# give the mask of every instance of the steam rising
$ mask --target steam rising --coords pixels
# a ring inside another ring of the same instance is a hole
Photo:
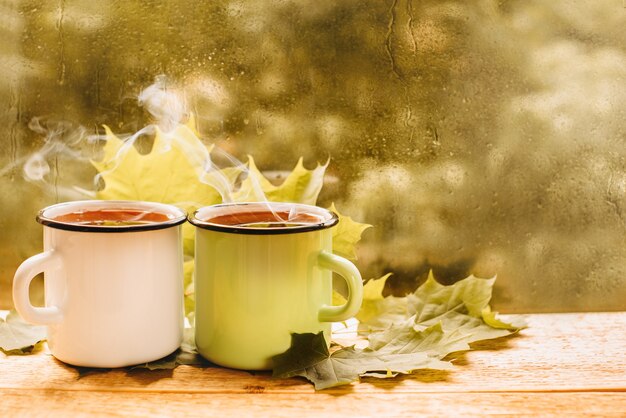
[[[184,90],[175,86],[163,75],[159,75],[153,84],[141,91],[138,98],[139,103],[153,116],[154,124],[145,127],[128,137],[124,139],[124,144],[117,153],[113,160],[105,163],[113,163],[111,170],[115,169],[124,156],[140,137],[146,135],[152,137],[159,133],[166,146],[160,152],[168,152],[173,146],[182,151],[193,167],[197,170],[198,180],[212,187],[218,191],[224,202],[232,201],[233,186],[228,178],[220,172],[221,167],[216,165],[206,147],[189,127],[183,124],[183,120],[189,116]],[[233,157],[218,148],[214,147],[215,152],[227,157],[226,160],[241,172],[247,172],[245,165]],[[194,143],[181,138],[181,133],[186,137],[198,138]],[[96,177],[97,184],[103,173],[99,173]]]
[[[47,178],[51,171],[49,160],[53,158],[57,158],[61,157],[77,161],[85,161],[87,160],[77,148],[85,134],[85,130],[81,127],[72,126],[69,122],[57,121],[40,117],[35,117],[30,121],[29,126],[30,130],[42,136],[44,144],[41,148],[28,156],[16,160],[12,163],[0,169],[0,176],[5,175],[21,165],[24,179],[31,182],[45,183]]]
[[[61,184],[51,184],[51,177],[59,177],[58,168],[61,163],[69,162],[88,163],[89,157],[83,151],[84,140],[86,136],[86,128],[67,122],[44,117],[33,117],[28,125],[29,129],[41,137],[43,144],[38,150],[25,157],[16,160],[11,164],[0,169],[0,177],[21,166],[23,178],[28,182],[38,184],[46,193],[53,193],[60,200],[73,200],[95,197],[95,192],[80,188],[76,185],[68,186]],[[54,168],[51,167],[51,161],[54,161]]]
[[[50,166],[47,160],[51,157],[55,157],[61,155],[74,160],[86,160],[76,148],[80,143],[85,135],[85,131],[83,127],[74,127],[70,123],[63,121],[46,121],[41,118],[34,117],[29,124],[29,128],[34,132],[44,137],[44,146],[39,150],[30,155],[24,164],[23,169],[24,177],[29,181],[44,181],[46,176],[50,173]]]
[[[189,115],[186,98],[183,90],[172,86],[165,75],[156,76],[155,83],[143,90],[139,95],[139,102],[153,117],[157,126],[161,129],[164,139],[170,142],[170,146],[174,145],[183,151],[190,162],[196,167],[202,168],[198,171],[198,179],[202,182],[211,186],[219,192],[223,202],[232,202],[234,190],[231,183],[226,176],[220,173],[220,168],[214,162],[205,146],[200,143],[194,144],[180,140],[179,136],[174,134],[173,130],[177,128],[189,130],[187,126],[182,125],[183,119]],[[214,151],[221,159],[226,161],[233,167],[239,170],[244,176],[249,174],[247,167],[233,156],[218,147],[214,147]],[[154,134],[154,126],[148,126],[137,133],[127,140],[127,146],[131,146],[139,136],[146,133]],[[266,200],[264,193],[257,179],[250,176],[256,196]],[[295,206],[290,212],[289,219],[282,219],[269,204],[267,209],[273,212],[278,222],[287,222],[297,215]],[[188,133],[195,136],[190,130]]]
[[[18,165],[22,165],[24,177],[27,181],[37,183],[46,191],[54,190],[58,200],[72,200],[97,197],[95,190],[101,187],[104,174],[116,170],[126,155],[135,145],[137,140],[143,136],[154,137],[158,134],[165,145],[157,151],[153,149],[151,152],[168,152],[174,147],[182,152],[196,172],[199,181],[212,187],[220,194],[223,202],[233,202],[234,182],[221,172],[223,168],[217,165],[211,155],[213,153],[230,168],[239,172],[241,177],[249,176],[254,192],[252,196],[238,196],[238,201],[251,200],[267,201],[257,177],[250,176],[247,166],[225,151],[214,145],[210,152],[194,131],[183,123],[190,115],[184,90],[174,85],[163,75],[156,77],[155,83],[142,90],[138,97],[138,103],[149,112],[153,119],[153,123],[126,137],[119,137],[124,143],[110,160],[104,162],[109,169],[97,174],[93,181],[93,191],[75,185],[65,186],[55,181],[51,185],[52,170],[50,161],[59,159],[88,166],[91,161],[99,160],[94,153],[96,144],[109,139],[106,135],[88,134],[84,127],[74,125],[66,121],[54,121],[41,118],[33,118],[29,125],[30,130],[43,138],[44,144],[39,150],[0,171],[1,175]],[[278,222],[287,222],[298,216],[295,206],[289,213],[288,219],[282,219],[269,204],[267,209],[274,213]],[[198,202],[169,202],[185,207],[200,207]]]
[[[138,98],[140,104],[152,115],[159,126],[165,132],[169,132],[177,126],[182,123],[183,119],[188,115],[186,107],[186,99],[183,91],[174,88],[168,85],[167,77],[163,75],[158,75],[154,84],[141,91]]]

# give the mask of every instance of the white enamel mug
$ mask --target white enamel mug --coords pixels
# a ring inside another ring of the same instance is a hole
[[[143,363],[164,357],[177,349],[182,341],[183,323],[183,261],[181,224],[186,220],[186,213],[177,207],[160,203],[131,201],[77,201],[54,205],[43,209],[36,218],[44,227],[44,251],[24,261],[15,274],[13,286],[13,297],[16,310],[28,322],[48,326],[48,345],[53,355],[61,361],[78,366],[114,368]],[[122,225],[106,223],[100,225],[86,224],[75,219],[77,213],[93,214],[99,211],[156,214],[148,222]],[[45,307],[33,307],[29,299],[29,284],[40,272],[44,272]]]

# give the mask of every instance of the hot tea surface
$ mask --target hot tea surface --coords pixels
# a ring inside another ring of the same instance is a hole
[[[128,209],[101,209],[103,210],[83,211],[79,211],[61,215],[54,218],[55,221],[80,225],[107,226],[126,226],[151,224],[164,222],[173,218],[163,213]]]
[[[236,213],[222,215],[206,219],[205,222],[219,225],[252,228],[274,228],[297,227],[316,225],[324,221],[319,217],[309,213],[302,212],[294,214],[287,211],[252,211],[248,212]]]

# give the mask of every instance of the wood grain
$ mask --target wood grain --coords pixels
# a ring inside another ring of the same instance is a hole
[[[186,417],[199,416],[237,417],[260,416],[283,417],[368,416],[389,417],[444,416],[481,416],[489,414],[525,416],[623,416],[626,412],[626,396],[618,393],[500,393],[492,394],[484,393],[426,394],[413,394],[409,396],[397,393],[334,396],[327,394],[282,394],[276,395],[260,394],[248,395],[183,393],[179,394],[85,392],[49,390],[32,393],[12,389],[4,391],[0,407],[0,416],[45,416],[66,414],[71,411],[71,417],[90,416],[182,416]]]
[[[618,393],[482,393],[414,394],[409,395],[393,393],[375,394],[350,394],[338,396],[323,393],[315,394],[242,394],[144,393],[76,392],[57,390],[45,390],[32,393],[19,390],[4,390],[0,407],[0,416],[61,416],[71,411],[71,417],[90,416],[177,416],[192,417],[197,416],[244,417],[255,416],[286,417],[375,416],[379,417],[430,416],[481,416],[489,414],[508,415],[561,416],[608,416],[623,417],[626,413],[626,395]]]
[[[481,415],[486,413],[519,415],[524,414],[559,415],[570,414],[626,416],[626,312],[617,313],[565,314],[540,314],[527,316],[529,327],[516,336],[480,343],[477,350],[451,356],[457,367],[449,372],[425,371],[395,379],[365,379],[362,383],[316,392],[310,384],[300,379],[275,380],[267,373],[253,373],[216,367],[200,368],[181,366],[172,371],[120,370],[93,373],[80,377],[76,369],[66,366],[44,352],[25,356],[0,356],[0,416],[48,414],[72,408],[72,416],[77,412],[132,416],[159,415],[203,415],[202,411],[219,411],[219,416],[245,416],[253,412],[270,416],[315,416],[335,414],[393,416],[459,414]]]

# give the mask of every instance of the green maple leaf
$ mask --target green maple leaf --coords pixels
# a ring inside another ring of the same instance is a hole
[[[314,383],[317,390],[357,381],[362,376],[386,378],[424,368],[439,369],[449,369],[452,365],[443,359],[450,353],[471,349],[470,343],[482,340],[502,337],[513,333],[524,326],[523,322],[507,323],[496,318],[496,314],[491,311],[488,305],[495,279],[481,279],[471,276],[450,286],[440,285],[430,273],[427,281],[412,294],[405,297],[382,297],[382,291],[387,275],[380,279],[367,282],[364,294],[371,305],[359,314],[367,328],[374,331],[369,334],[369,346],[363,350],[352,347],[344,347],[330,354],[321,334],[292,334],[292,347],[286,352],[274,358],[274,376],[279,377],[302,376]]]
[[[470,276],[449,286],[445,286],[438,283],[435,279],[431,270],[426,281],[426,282],[419,287],[414,294],[414,298],[411,298],[410,303],[416,314],[415,323],[427,323],[450,311],[466,313],[468,315],[481,318],[483,310],[487,308],[492,295],[492,288],[496,278],[483,279]]]
[[[356,315],[359,320],[359,324],[358,329],[359,333],[369,333],[373,331],[377,331],[386,329],[393,325],[397,326],[402,323],[408,320],[412,314],[413,308],[410,302],[411,295],[403,297],[398,297],[390,296],[378,299],[371,299],[362,307],[365,308]]]
[[[283,378],[301,376],[314,383],[316,389],[320,390],[357,381],[364,375],[377,376],[373,372],[384,372],[384,376],[399,373],[408,373],[417,369],[435,369],[446,370],[452,367],[450,363],[441,361],[425,352],[402,351],[398,346],[395,350],[378,351],[369,349],[358,349],[354,347],[344,347],[330,354],[323,333],[315,334],[292,334],[292,344],[289,350],[273,358],[274,367],[273,372],[274,377]]]
[[[511,334],[512,330],[493,328],[484,323],[481,319],[457,313],[452,313],[440,321],[428,326],[414,326],[404,323],[398,326],[392,326],[381,332],[375,332],[369,335],[369,347],[373,350],[386,350],[390,347],[399,346],[408,350],[427,351],[432,355],[442,358],[453,352],[469,350],[472,342],[503,337]]]
[[[396,325],[403,323],[412,324],[417,330],[425,328],[442,321],[443,327],[454,328],[458,319],[456,313],[479,319],[492,328],[516,330],[524,327],[523,321],[512,323],[506,323],[496,318],[496,313],[492,312],[489,306],[495,279],[484,279],[470,276],[449,286],[440,285],[435,279],[431,270],[426,281],[415,292],[404,297],[382,297],[370,299],[369,313],[360,315],[360,331],[378,331],[386,329],[392,324]]]
[[[30,352],[36,344],[46,339],[46,327],[42,326],[38,326],[27,323],[18,315],[16,311],[12,310],[8,314],[5,321],[0,318],[0,349],[7,354],[24,354]]]

